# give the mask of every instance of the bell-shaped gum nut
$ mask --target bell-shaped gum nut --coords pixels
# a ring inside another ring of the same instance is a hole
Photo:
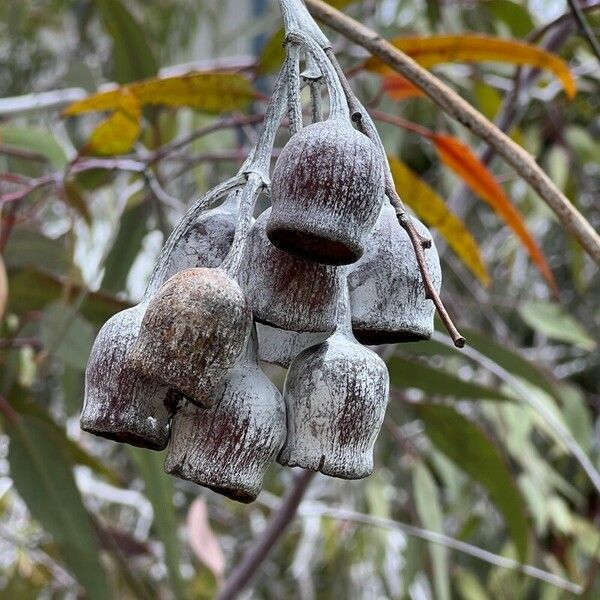
[[[386,201],[367,244],[367,248],[362,258],[349,269],[348,281],[350,296],[353,332],[359,342],[366,344],[379,344],[416,341],[430,338],[433,332],[435,308],[434,303],[426,298],[424,284],[409,236],[398,222],[394,208]],[[424,249],[427,267],[434,287],[439,291],[441,286],[441,270],[439,257],[427,228],[416,219],[410,217],[419,233],[431,242],[431,247]]]
[[[337,332],[325,342],[305,350],[292,362],[287,375],[284,392],[287,411],[287,440],[277,460],[284,465],[301,467],[344,479],[356,479],[368,476],[373,471],[373,455],[374,445],[384,419],[389,393],[389,380],[387,368],[379,356],[343,334]]]
[[[209,488],[232,499],[245,503],[252,502],[260,492],[266,470],[274,460],[283,443],[286,427],[286,412],[281,394],[260,369],[256,361],[254,348],[233,368],[221,386],[215,391],[213,405],[206,410],[188,403],[174,416],[171,439],[164,468],[169,473]]]
[[[244,352],[252,324],[252,315],[249,304],[237,283],[221,269],[196,268],[182,271],[169,279],[158,291],[150,301],[142,322],[140,333],[129,357],[131,367],[142,376],[154,379],[178,391],[192,401],[204,407],[214,401],[213,392]]]
[[[85,399],[80,421],[82,430],[116,441],[159,451],[166,447],[169,435],[169,421],[176,404],[175,394],[169,393],[169,389],[155,381],[140,376],[127,367],[126,356],[136,339],[144,313],[144,306],[137,306],[116,314],[103,326],[96,339],[87,366],[85,380]]]
[[[331,334],[327,332],[308,332],[302,333],[275,328],[261,323],[256,323],[256,327],[258,340],[258,349],[259,359],[265,362],[287,368],[298,354],[308,347],[318,344],[326,340]]]
[[[267,237],[265,229],[271,208],[259,215],[251,229],[240,274],[240,283],[250,302],[255,320],[261,323],[287,330],[303,332],[331,332],[335,329],[337,300],[340,292],[340,280],[337,267],[312,262],[296,257],[273,246]]]
[[[180,271],[190,268],[205,267],[218,267],[224,259],[230,249],[236,229],[239,201],[239,192],[232,192],[222,204],[201,214],[193,225],[183,232],[167,261],[164,278],[165,281]]]
[[[325,121],[308,125],[293,136],[282,150],[274,169],[271,188],[272,208],[266,230],[270,241],[281,250],[321,263],[339,265],[354,263],[362,255],[366,238],[376,222],[384,196],[384,171],[381,153],[374,143],[343,119],[332,118]]]

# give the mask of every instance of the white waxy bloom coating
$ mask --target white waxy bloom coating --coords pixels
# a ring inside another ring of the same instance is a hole
[[[288,414],[288,430],[286,442],[278,458],[281,465],[296,466],[319,471],[327,475],[348,479],[356,479],[368,476],[373,471],[373,451],[375,442],[383,422],[389,394],[389,379],[386,366],[376,354],[341,332],[337,332],[325,342],[304,350],[291,364],[285,384],[284,397]]]
[[[242,266],[239,274],[240,284],[248,298],[256,321],[286,330],[305,332],[333,332],[336,322],[336,307],[340,289],[340,280],[337,267],[317,263],[296,257],[273,246],[266,235],[265,229],[271,210],[269,209],[259,216],[251,229]]]
[[[433,332],[435,308],[434,303],[425,297],[425,288],[409,236],[398,222],[394,208],[386,201],[373,231],[369,237],[365,253],[361,259],[349,268],[348,280],[354,336],[363,344],[379,344],[415,341],[430,338]],[[441,270],[439,257],[432,240],[431,247],[424,250],[427,266],[433,285],[439,292],[441,285]],[[419,234],[431,241],[431,236],[426,227],[415,218],[411,217]]]
[[[286,428],[286,417],[284,404],[280,393],[259,368],[256,357],[256,340],[253,335],[248,353],[229,373],[224,382],[214,391],[212,407],[204,410],[188,402],[173,419],[172,434],[164,469],[169,473],[202,485],[241,502],[252,502],[261,490],[265,472],[274,459],[284,440]]]
[[[271,188],[272,210],[267,225],[267,235],[273,244],[283,250],[325,264],[341,265],[355,262],[362,255],[366,237],[376,222],[384,195],[384,174],[381,153],[372,141],[352,127],[349,122],[338,118],[331,118],[326,121],[308,125],[293,136],[282,150],[274,169]]]
[[[325,341],[331,334],[327,332],[309,332],[303,333],[276,328],[260,323],[256,323],[256,327],[258,340],[258,349],[259,359],[265,362],[287,368],[298,354],[307,348]]]

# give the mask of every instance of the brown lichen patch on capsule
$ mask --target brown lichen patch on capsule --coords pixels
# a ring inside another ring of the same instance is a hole
[[[398,222],[394,208],[386,201],[373,231],[368,239],[366,252],[360,260],[349,268],[348,278],[353,332],[359,342],[370,345],[425,340],[432,336],[435,307],[433,302],[427,298],[421,275],[410,239]],[[441,269],[434,243],[425,252],[427,266],[434,286],[439,290],[441,283]],[[414,225],[424,238],[431,240],[431,236],[425,226],[413,218]]]
[[[340,291],[340,280],[337,267],[308,261],[291,255],[273,246],[266,235],[266,224],[270,214],[270,208],[259,216],[250,231],[243,266],[240,273],[240,283],[250,302],[255,320],[261,323],[287,330],[302,332],[334,331],[335,326],[337,301]]]
[[[327,475],[348,479],[367,477],[373,470],[373,447],[383,421],[388,397],[388,378],[386,366],[377,355],[337,332],[326,342],[303,351],[291,364],[286,381],[284,393],[288,415],[288,436],[278,459],[281,464],[317,470]]]
[[[103,327],[96,338],[86,369],[84,406],[81,414],[80,425],[83,430],[108,439],[154,450],[163,450],[167,445],[169,433],[169,421],[173,411],[166,403],[168,388],[139,375],[127,367],[126,357],[137,337],[145,308],[138,306],[114,315]]]
[[[341,265],[355,262],[364,252],[364,239],[375,223],[383,200],[384,174],[380,152],[371,140],[343,120],[331,119],[307,126],[293,136],[280,154],[273,173],[271,192],[273,206],[266,230],[270,241],[279,248],[295,255],[326,264]]]
[[[251,310],[238,284],[220,269],[197,268],[183,271],[175,275],[164,284],[150,302],[144,316],[139,336],[129,357],[132,369],[144,376],[153,378],[183,394],[191,400],[200,404],[209,404],[210,394],[235,363],[244,350],[252,322]]]

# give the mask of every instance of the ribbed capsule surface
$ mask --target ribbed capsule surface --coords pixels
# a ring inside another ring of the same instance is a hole
[[[170,278],[158,291],[149,303],[143,319],[139,335],[129,357],[131,366],[141,375],[155,380],[178,391],[192,401],[202,405],[208,405],[213,401],[212,392],[243,353],[252,324],[252,314],[248,303],[238,284],[221,269],[196,268],[183,271]]]
[[[157,382],[140,376],[128,367],[125,360],[137,337],[144,313],[144,306],[136,306],[114,315],[101,329],[96,339],[86,368],[84,405],[80,421],[81,429],[112,440],[155,450],[161,450],[166,447],[169,434],[169,420],[174,409],[173,396],[166,387]]]
[[[353,332],[359,342],[366,344],[378,344],[417,341],[430,338],[433,332],[435,307],[432,301],[426,298],[422,278],[409,236],[398,222],[394,208],[386,201],[375,227],[368,240],[366,252],[360,260],[349,268],[348,281],[350,296]],[[441,284],[441,268],[438,254],[432,240],[431,247],[424,250],[428,270],[435,288],[439,291]],[[415,218],[411,217],[418,232],[425,238],[431,240],[431,235],[425,226]]]
[[[190,228],[183,232],[181,237],[168,259],[163,282],[182,270],[199,267],[218,267],[226,256],[231,246],[235,232],[239,200],[239,192],[234,192],[219,206],[202,214]]]
[[[302,332],[331,332],[335,328],[336,304],[340,289],[340,280],[337,267],[312,262],[292,255],[273,246],[267,237],[265,229],[271,210],[267,209],[257,219],[251,228],[242,267],[240,273],[240,283],[250,302],[255,320],[261,323],[287,330]]]
[[[215,391],[213,407],[203,409],[188,403],[174,416],[172,435],[164,467],[168,473],[204,486],[240,502],[252,502],[261,490],[265,471],[273,461],[283,442],[285,435],[285,410],[281,394],[262,372],[256,362],[256,358],[243,360],[233,368],[222,385]]]
[[[256,323],[256,327],[258,340],[258,352],[260,360],[272,364],[287,368],[298,354],[307,348],[325,341],[331,334],[327,332],[307,332],[303,333],[276,328],[260,323]]]
[[[363,254],[365,239],[375,223],[383,200],[384,180],[383,164],[378,149],[368,138],[343,120],[334,118],[307,126],[294,135],[285,146],[277,160],[272,179],[272,209],[266,229],[270,241],[279,248],[293,254],[326,264],[341,265],[355,262]]]
[[[297,466],[318,471],[331,476],[347,479],[356,479],[368,476],[373,471],[373,448],[384,418],[389,394],[389,380],[386,366],[376,354],[360,345],[354,340],[337,332],[325,342],[307,349],[294,359],[288,371],[284,392],[287,411],[287,439],[277,461],[284,465]]]

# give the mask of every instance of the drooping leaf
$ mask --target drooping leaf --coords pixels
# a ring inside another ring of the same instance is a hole
[[[214,575],[217,581],[221,581],[225,572],[225,559],[218,539],[214,533],[210,525],[206,503],[202,497],[197,497],[190,507],[187,518],[187,531],[190,544],[197,558],[209,568]]]
[[[415,504],[419,518],[424,528],[434,532],[443,533],[443,515],[437,487],[431,473],[421,461],[414,466],[412,480]],[[429,544],[429,551],[432,559],[435,590],[435,597],[444,600],[450,600],[450,590],[448,560],[448,548],[435,544]]]
[[[43,310],[48,303],[62,299],[66,301],[74,300],[82,291],[81,285],[70,283],[65,278],[53,273],[31,269],[23,269],[11,278],[9,300],[9,311],[20,315],[33,310]],[[91,322],[99,326],[103,324],[114,314],[131,306],[128,302],[123,301],[103,292],[90,292],[86,296],[80,308],[80,314]]]
[[[528,545],[528,522],[523,498],[519,489],[500,452],[480,428],[449,406],[443,405],[421,403],[414,406],[415,411],[423,421],[428,436],[434,445],[474,480],[482,484],[503,516],[510,535],[515,545],[520,561],[526,561]]]
[[[410,388],[419,389],[430,395],[450,396],[463,399],[492,400],[506,401],[511,399],[500,390],[474,382],[464,380],[444,370],[434,368],[423,362],[406,358],[397,353],[387,362],[391,384],[401,389]]]
[[[9,456],[11,475],[17,490],[24,500],[32,514],[52,536],[66,564],[86,590],[86,598],[102,600],[111,597],[104,569],[99,559],[99,548],[89,515],[83,505],[72,475],[72,465],[56,431],[47,424],[29,416],[22,416],[5,426],[10,439]]]
[[[390,166],[396,188],[403,201],[415,211],[417,215],[432,227],[436,228],[456,254],[479,280],[485,285],[489,284],[490,280],[477,243],[467,229],[464,223],[454,214],[450,212],[442,198],[427,184],[422,180],[406,165],[394,157],[389,157]]]
[[[129,451],[145,484],[145,494],[152,504],[154,513],[154,519],[153,524],[157,534],[164,546],[166,562],[173,593],[178,600],[186,597],[180,569],[179,544],[177,533],[177,519],[173,503],[173,486],[171,478],[165,473],[163,467],[164,457],[163,453],[151,452],[137,448],[129,447]]]
[[[481,198],[489,204],[498,215],[513,231],[528,251],[532,259],[554,292],[558,292],[557,283],[543,254],[537,243],[528,231],[521,214],[512,203],[487,167],[478,159],[468,147],[459,140],[451,136],[440,134],[433,134],[431,140],[434,144],[442,162],[451,169]]]
[[[119,475],[100,460],[86,451],[77,443],[69,438],[61,428],[39,403],[32,400],[28,391],[17,386],[13,386],[9,398],[11,407],[20,414],[25,415],[42,422],[52,429],[56,432],[56,438],[74,463],[88,467],[114,485],[121,485],[122,481]]]
[[[86,225],[91,226],[92,222],[92,217],[87,205],[85,198],[81,191],[73,181],[66,181],[64,188],[64,197],[65,203],[75,211],[85,221]]]
[[[129,88],[142,105],[161,105],[177,107],[187,106],[210,113],[217,114],[246,107],[255,97],[250,80],[240,74],[225,72],[206,72],[202,73],[192,73],[180,76],[145,81],[134,84]]]
[[[422,97],[425,95],[423,91],[404,77],[398,74],[389,74],[384,76],[382,82],[382,87],[389,97],[395,100],[400,101],[416,97]]]
[[[586,331],[582,325],[578,322],[559,305],[555,303],[545,302],[532,302],[524,305],[519,308],[519,313],[525,322],[533,329],[553,339],[568,343],[573,344],[589,351],[593,350],[597,345],[595,341]]]
[[[132,149],[141,131],[141,107],[138,99],[125,87],[119,96],[118,103],[111,115],[97,126],[90,136],[86,149],[94,153],[105,155],[115,155],[127,153]]]
[[[240,74],[227,72],[207,71],[178,76],[150,79],[122,86],[116,90],[98,93],[71,104],[63,112],[63,116],[71,116],[88,112],[113,110],[118,107],[124,93],[133,96],[141,106],[151,105],[188,106],[210,113],[216,114],[244,108],[255,98],[255,93],[249,80]]]
[[[131,14],[120,0],[94,0],[104,26],[112,39],[113,45],[113,70],[114,80],[120,83],[124,83],[153,76],[157,72],[158,66],[147,40],[144,30],[135,20]]]
[[[551,71],[561,82],[568,97],[573,99],[577,90],[575,80],[567,64],[559,57],[545,50],[524,42],[476,34],[440,35],[417,37],[400,37],[390,41],[394,46],[408,55],[424,67],[430,67],[438,64],[452,62],[476,62],[491,61],[530,66]],[[389,72],[389,68],[378,58],[372,57],[365,64],[365,68],[378,72]]]

